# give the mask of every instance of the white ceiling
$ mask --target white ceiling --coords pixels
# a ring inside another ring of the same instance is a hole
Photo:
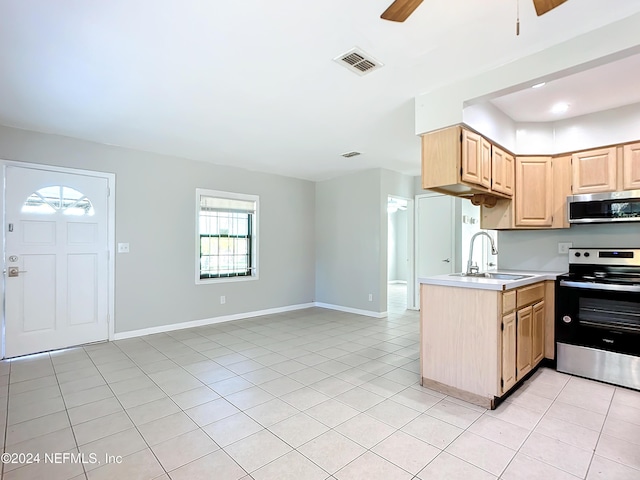
[[[541,88],[529,88],[492,99],[491,102],[516,122],[552,122],[619,107],[640,102],[640,53],[584,71],[547,82]],[[554,113],[551,108],[558,103],[565,103],[570,106],[565,113]]]
[[[0,0],[0,124],[194,159],[316,180],[366,168],[380,167],[417,175],[420,170],[419,140],[414,134],[414,96],[520,58],[640,11],[640,0],[571,0],[542,17],[536,17],[531,0],[520,0],[521,35],[515,36],[516,0],[426,0],[405,24],[396,24],[378,18],[392,0],[328,0],[309,2],[297,0],[249,0],[226,2],[207,0]],[[331,60],[356,45],[386,65],[361,78]],[[339,154],[355,150],[364,154],[347,160]]]

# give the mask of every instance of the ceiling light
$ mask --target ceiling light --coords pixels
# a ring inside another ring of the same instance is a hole
[[[537,84],[536,84],[531,87],[531,88],[535,89],[543,87],[545,84],[546,86],[546,82],[542,82]]]
[[[559,114],[565,113],[569,108],[569,104],[565,102],[561,102],[554,105],[551,110],[552,113]]]
[[[361,155],[361,152],[353,151],[349,152],[345,152],[340,155],[346,158],[349,158]]]

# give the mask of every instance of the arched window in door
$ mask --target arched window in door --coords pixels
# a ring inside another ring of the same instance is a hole
[[[29,196],[23,205],[22,212],[27,213],[52,214],[60,212],[66,215],[81,216],[92,216],[95,212],[91,201],[82,193],[72,188],[63,186],[48,186],[40,189]]]

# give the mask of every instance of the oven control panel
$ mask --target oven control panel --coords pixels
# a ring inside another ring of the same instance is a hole
[[[625,249],[569,248],[569,264],[598,265],[636,266],[640,266],[640,249],[635,249],[631,248]]]

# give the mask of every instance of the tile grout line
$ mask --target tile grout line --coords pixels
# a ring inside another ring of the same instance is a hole
[[[58,377],[58,373],[56,370],[55,365],[52,358],[50,353],[48,358],[50,359],[56,381],[65,410],[64,409],[68,422],[69,420],[69,427],[73,436],[77,451],[80,453],[80,446],[79,446],[75,431],[72,424],[66,402]],[[81,462],[82,469],[85,479],[89,478],[85,467],[84,462]]]
[[[585,476],[585,479],[588,475],[590,470],[593,463],[594,458],[596,454],[596,451],[602,437],[604,428],[607,422],[615,396],[618,387],[614,387],[614,390],[609,403],[606,414],[603,416],[605,417],[602,425],[598,433],[598,438],[595,445],[593,449],[593,453],[590,460]]]
[[[12,360],[8,360],[9,364],[8,382],[7,389],[6,406],[5,419],[4,438],[2,450],[3,455],[6,451],[7,446],[8,428],[9,406],[9,402],[11,387],[11,372],[13,364]],[[5,462],[3,461],[0,467],[0,479],[4,478],[4,474]]]
[[[168,473],[153,451],[144,437],[139,430],[138,427],[128,413],[126,409],[111,387],[109,383],[100,370],[98,366],[95,362],[93,358],[87,350],[83,347],[87,355],[111,392],[113,396],[122,408],[122,410],[130,421],[148,448],[164,472],[164,473],[168,475]],[[131,360],[129,356],[121,350],[119,346],[114,343],[114,346],[121,352]],[[95,469],[96,470],[103,467],[107,467],[104,465]],[[106,437],[102,437],[94,441],[100,440],[103,438],[108,438]],[[132,455],[139,452],[134,452],[128,455]],[[112,435],[114,435],[122,432],[117,432]],[[151,378],[149,379],[153,382]],[[88,473],[87,476],[88,479]]]

